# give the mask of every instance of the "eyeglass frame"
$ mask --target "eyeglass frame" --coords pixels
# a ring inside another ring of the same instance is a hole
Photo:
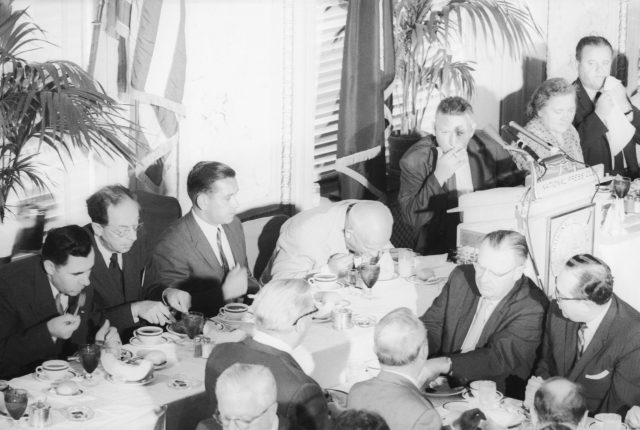
[[[320,312],[319,311],[318,307],[314,305],[314,309],[313,310],[306,313],[305,313],[297,318],[293,323],[293,324],[291,325],[295,327],[301,319],[307,316],[312,315],[318,312]]]
[[[119,238],[123,238],[129,233],[135,233],[136,235],[140,232],[144,225],[142,222],[136,225],[126,226],[120,225],[122,226],[102,225],[103,229],[111,228],[111,230],[115,236]]]
[[[559,295],[560,291],[559,293],[557,282],[558,276],[555,276],[554,280],[555,286],[554,296],[553,300],[557,302],[568,301],[584,301],[589,299],[583,298],[575,298],[563,297]]]
[[[487,272],[495,278],[500,279],[505,278],[509,274],[516,270],[518,268],[523,266],[525,264],[519,264],[510,269],[506,273],[498,274],[489,269],[477,262],[472,262],[476,274],[482,277]]]
[[[216,422],[223,427],[225,427],[225,421],[227,424],[233,422],[238,428],[245,429],[249,428],[250,425],[260,418],[265,415],[272,406],[278,402],[276,401],[271,404],[259,414],[248,420],[240,418],[231,418],[223,417],[218,408],[214,414],[213,413],[213,417]]]

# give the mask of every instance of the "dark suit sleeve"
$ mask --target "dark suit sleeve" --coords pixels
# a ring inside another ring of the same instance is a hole
[[[535,375],[547,379],[553,376],[558,376],[558,372],[556,368],[555,361],[553,357],[553,350],[552,335],[554,314],[557,310],[557,305],[554,301],[550,306],[545,322],[544,333],[541,351],[541,356],[535,371]]]
[[[135,322],[132,313],[131,307],[132,303],[124,303],[124,304],[116,306],[111,307],[103,310],[103,316],[110,321],[110,324],[121,330],[135,326]]]
[[[179,251],[182,247],[175,243],[171,236],[165,236],[157,245],[151,257],[149,265],[147,269],[144,285],[144,297],[149,300],[161,300],[162,292],[167,288],[178,288],[180,283],[189,277],[190,271],[188,262]]]
[[[526,172],[519,170],[510,153],[507,151],[497,143],[492,145],[494,155],[496,170],[495,174],[496,176],[496,187],[510,187],[524,184],[524,177],[526,176]]]
[[[452,374],[463,383],[478,379],[489,379],[507,375],[515,369],[522,368],[532,369],[534,362],[536,350],[540,344],[544,321],[545,310],[543,305],[532,300],[523,300],[518,304],[514,304],[509,312],[509,320],[504,324],[502,329],[492,334],[485,346],[465,353],[454,354],[450,356],[452,363]],[[520,375],[524,377],[529,375]]]
[[[6,291],[0,294],[0,378],[9,378],[21,374],[25,363],[41,361],[56,354],[56,346],[47,328],[47,320],[27,328],[21,328],[20,318],[17,312],[17,307],[26,304],[21,304]]]
[[[586,158],[592,152],[598,153],[600,152],[603,139],[606,139],[606,133],[608,129],[596,113],[595,109],[588,113],[579,107],[576,114],[573,124],[579,134],[582,151]],[[589,97],[585,93],[582,97]]]
[[[436,356],[440,355],[445,314],[450,293],[450,283],[453,276],[453,272],[444,286],[441,292],[421,318],[420,318],[427,330],[427,334],[429,350],[429,356]]]
[[[291,404],[287,412],[287,416],[293,426],[310,430],[327,430],[331,428],[331,423],[329,419],[329,413],[327,404],[323,394],[318,384],[304,383],[294,395],[291,400]]]
[[[611,383],[611,387],[604,400],[601,411],[620,413],[623,417],[631,406],[640,404],[640,373],[639,368],[640,364],[640,333],[636,328],[636,332],[633,337],[627,338],[624,346],[626,351],[625,354],[619,357],[614,369]]]

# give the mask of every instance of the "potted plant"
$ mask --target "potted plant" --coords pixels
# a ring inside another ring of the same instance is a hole
[[[515,58],[532,45],[531,32],[539,32],[528,9],[519,7],[511,0],[396,0],[394,10],[394,28],[396,67],[396,78],[401,87],[402,100],[399,106],[400,126],[389,139],[390,171],[397,170],[399,161],[406,150],[422,136],[421,124],[428,106],[434,95],[441,97],[456,95],[471,97],[474,91],[473,67],[469,61],[453,61],[452,48],[455,42],[472,40],[503,48],[509,55]]]
[[[131,123],[123,115],[123,110],[115,100],[106,95],[100,84],[77,64],[67,61],[29,62],[20,56],[26,49],[33,49],[33,42],[45,42],[37,37],[43,32],[36,25],[23,19],[27,16],[25,10],[15,11],[0,7],[0,224],[5,224],[6,217],[11,211],[7,204],[10,194],[34,188],[46,189],[45,174],[34,158],[43,147],[50,147],[57,153],[64,166],[63,155],[72,156],[71,149],[75,147],[89,151],[96,151],[111,157],[124,157],[128,162],[133,163],[133,154],[126,142],[131,138]],[[0,233],[0,239],[6,240],[10,235]]]

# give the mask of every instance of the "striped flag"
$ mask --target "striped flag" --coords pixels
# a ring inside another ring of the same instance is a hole
[[[375,198],[385,201],[386,195],[385,139],[390,135],[391,113],[384,102],[391,94],[391,86],[395,73],[392,20],[393,13],[391,0],[349,0],[343,59],[340,98],[340,105],[336,169],[340,174],[341,198]]]

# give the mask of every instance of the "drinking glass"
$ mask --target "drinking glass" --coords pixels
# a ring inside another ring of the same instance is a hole
[[[101,349],[100,345],[92,344],[88,344],[80,347],[79,354],[80,361],[85,371],[84,382],[85,385],[95,385],[96,383],[93,379],[93,373],[97,367],[99,363],[100,359]]]
[[[198,334],[201,334],[204,324],[204,318],[203,313],[199,312],[189,312],[184,314],[182,319],[185,329],[186,333],[190,339],[194,339]]]
[[[631,183],[630,178],[626,177],[617,177],[613,179],[612,184],[613,193],[615,197],[621,199],[625,197],[628,193],[630,189],[630,185]]]
[[[366,289],[366,296],[371,296],[371,290],[377,281],[380,273],[380,268],[377,256],[364,256],[359,267],[359,272],[362,279],[367,288]]]
[[[5,406],[9,414],[13,419],[15,424],[23,415],[27,407],[28,403],[28,394],[26,390],[22,389],[17,389],[9,388],[4,392],[4,396]]]
[[[485,381],[477,381],[478,395],[478,402],[481,407],[487,407],[491,408],[496,406],[496,382],[487,380]]]
[[[619,414],[611,413],[601,413],[595,415],[594,418],[599,422],[600,426],[599,426],[601,430],[619,430],[622,426],[622,418]]]

